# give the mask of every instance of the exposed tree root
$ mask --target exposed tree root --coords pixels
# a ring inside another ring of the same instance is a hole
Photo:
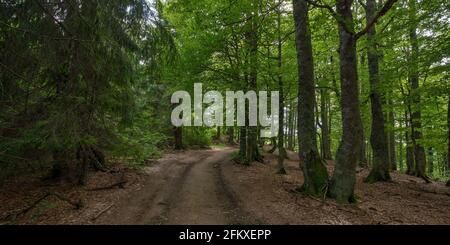
[[[417,177],[418,177],[424,180],[427,184],[432,183],[432,181],[424,174],[417,173],[416,176]]]
[[[408,189],[419,192],[423,192],[432,194],[441,195],[445,195],[450,196],[450,192],[440,192],[429,190],[424,189],[420,188],[416,188],[410,187],[407,186]]]
[[[87,190],[90,191],[98,191],[112,189],[116,187],[118,187],[122,189],[125,188],[125,184],[128,182],[125,178],[125,174],[123,173],[122,173],[118,182],[112,184],[107,186],[94,188],[90,189]]]
[[[92,216],[91,221],[94,221],[98,219],[101,215],[105,213],[109,210],[115,205],[113,204],[112,204],[108,206],[102,210],[93,217]]]
[[[120,181],[107,186],[94,188],[90,189],[87,190],[90,191],[98,191],[112,189],[116,187],[122,188],[122,189],[124,188],[126,183],[128,182],[124,180],[125,181]]]
[[[281,175],[286,175],[287,173],[284,167],[278,167],[276,173],[276,174]]]
[[[386,172],[380,169],[372,169],[368,176],[364,179],[364,182],[367,183],[386,182],[392,181],[391,180],[391,176],[390,178],[389,172]]]
[[[81,200],[75,201],[73,201],[61,194],[54,192],[47,192],[39,198],[34,201],[33,203],[28,206],[24,208],[6,215],[5,216],[0,218],[0,220],[4,220],[8,219],[12,217],[17,217],[25,214],[34,208],[41,202],[50,196],[54,196],[60,200],[68,203],[73,206],[76,210],[80,209],[84,206]]]
[[[78,183],[81,185],[86,185],[87,181],[87,177],[89,166],[93,166],[93,168],[97,171],[107,172],[107,168],[105,166],[105,157],[103,153],[98,149],[96,147],[92,146],[81,145],[77,151],[76,155],[79,162],[79,174]]]

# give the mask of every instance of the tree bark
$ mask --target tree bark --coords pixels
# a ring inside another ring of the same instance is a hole
[[[400,172],[403,172],[404,168],[403,167],[403,138],[400,134],[398,147],[399,157],[399,162],[398,160]],[[401,128],[403,127],[402,122],[403,121],[399,120],[399,127]]]
[[[410,117],[409,113],[410,109],[406,109],[408,110],[405,110],[405,128],[407,129],[405,132],[405,141],[407,145],[406,148],[406,168],[407,166],[406,174],[411,175],[415,175],[415,166],[414,161],[415,163],[414,156],[414,149],[412,141],[412,138],[409,132],[409,128],[411,128]],[[410,108],[409,104],[405,107]]]
[[[395,137],[394,126],[395,128],[395,116],[393,108],[393,103],[391,97],[390,99],[389,97],[388,102],[391,108],[390,109],[388,113],[388,122],[389,126],[388,135],[389,157],[390,167],[391,170],[397,170],[396,150]]]
[[[245,162],[247,151],[247,127],[245,126],[241,126],[239,129],[239,154],[240,160],[242,163]]]
[[[322,196],[326,191],[328,180],[328,174],[325,166],[318,152],[317,147],[315,120],[314,116],[315,98],[314,69],[311,38],[308,16],[308,5],[306,0],[294,0],[293,3],[295,28],[296,34],[296,44],[299,80],[298,81],[298,134],[300,166],[303,172],[304,178],[304,184],[300,189],[306,193],[317,196]]]
[[[421,101],[419,89],[419,72],[418,68],[419,48],[417,34],[417,28],[416,17],[415,15],[417,10],[415,0],[409,0],[410,14],[410,20],[413,22],[410,28],[409,32],[411,48],[411,66],[410,75],[411,91],[412,101],[414,106],[411,112],[411,120],[412,138],[414,149],[415,171],[415,175],[423,179],[428,183],[430,181],[426,175],[426,156],[424,148],[421,144],[422,135],[421,128],[422,128],[421,117],[420,101]]]
[[[249,70],[248,89],[250,90],[257,91],[258,61],[258,18],[259,4],[257,0],[253,0],[254,6],[254,11],[252,11],[251,16],[247,24],[248,24],[247,30],[245,34],[249,53]],[[246,156],[244,164],[249,165],[254,161],[258,161],[262,162],[262,158],[259,151],[257,141],[257,127],[253,126],[247,126],[247,137]]]
[[[361,145],[359,153],[358,164],[360,167],[364,168],[368,167],[368,161],[366,153],[368,151],[367,148],[367,144],[365,138],[364,131],[363,129],[360,139],[360,145]]]
[[[448,140],[448,144],[447,161],[447,170],[450,175],[450,94],[449,92],[448,101],[448,113],[447,122]],[[447,181],[447,186],[450,186],[450,178],[448,182]]]
[[[382,103],[382,95],[380,91],[379,64],[379,55],[377,51],[376,34],[376,26],[374,25],[367,31],[368,49],[368,62],[369,78],[371,93],[370,95],[372,116],[370,141],[373,152],[373,157],[372,170],[364,181],[371,183],[382,181],[390,181],[389,168],[390,164],[389,157],[388,138],[385,129],[385,124]],[[366,21],[368,25],[375,14],[376,4],[375,0],[367,0],[365,8],[366,10]]]
[[[281,71],[282,65],[282,50],[281,27],[281,0],[279,0],[280,7],[279,5],[277,12],[277,33],[278,37],[277,44],[277,52],[278,50],[277,61],[278,72],[277,74],[279,94],[279,116],[278,121],[279,125],[278,138],[278,151],[279,149],[276,174],[286,174],[284,166],[284,160],[287,155],[284,146],[284,121],[285,123],[284,117],[285,113],[284,112],[284,96],[283,79]]]
[[[352,11],[352,0],[336,0],[336,7],[337,13],[342,22],[339,22],[339,28],[340,50],[339,49],[340,65],[341,95],[341,109],[343,125],[342,138],[339,145],[336,156],[334,173],[330,183],[329,195],[341,203],[355,202],[354,191],[354,187],[356,180],[356,167],[361,149],[361,139],[363,132],[359,103],[359,95],[357,71],[356,44],[357,39],[355,38]],[[348,33],[347,29],[352,31]]]
[[[228,129],[228,133],[227,131],[228,137],[228,144],[230,145],[234,145],[234,126],[229,126]]]
[[[292,151],[293,150],[294,130],[294,116],[293,103],[291,103],[289,107],[289,111],[288,128],[289,126],[288,135],[288,142],[287,149]]]
[[[331,148],[330,125],[329,127],[329,106],[328,101],[329,93],[327,89],[321,89],[321,95],[320,97],[321,107],[320,111],[321,115],[321,123],[322,143],[321,141],[322,148],[322,158],[325,160],[330,160],[332,159]]]
[[[182,127],[174,127],[174,146],[175,150],[179,150],[183,149],[182,136]]]
[[[428,176],[433,176],[433,171],[434,163],[433,158],[434,152],[433,154],[433,149],[434,148],[430,147],[428,149],[428,157],[429,155],[428,161],[427,172]]]

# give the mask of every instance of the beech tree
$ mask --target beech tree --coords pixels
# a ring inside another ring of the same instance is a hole
[[[311,36],[308,17],[308,4],[306,0],[294,0],[293,4],[296,35],[296,43],[298,66],[298,116],[298,130],[299,150],[300,164],[304,177],[304,183],[301,189],[307,193],[314,195],[321,195],[325,192],[328,181],[328,173],[317,150],[316,129],[314,113],[315,103],[315,94],[314,71]]]

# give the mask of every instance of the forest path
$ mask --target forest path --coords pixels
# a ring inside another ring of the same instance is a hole
[[[364,183],[363,179],[368,175],[369,169],[358,169],[355,191],[360,201],[355,205],[338,205],[332,200],[323,201],[319,199],[300,195],[293,190],[303,183],[303,176],[294,153],[290,154],[292,158],[285,161],[286,175],[275,175],[277,155],[264,153],[264,164],[254,162],[250,167],[233,163],[231,155],[239,149],[226,148],[178,151],[164,155],[160,160],[144,168],[141,181],[132,182],[124,190],[129,190],[113,202],[112,208],[90,223],[101,224],[445,224],[450,221],[450,193],[444,182],[436,182],[426,185],[421,179],[396,172],[391,173],[394,182],[383,182],[372,184]],[[333,162],[326,164],[331,176],[333,169]],[[99,214],[101,209],[85,208]],[[85,219],[81,218],[77,223],[86,223]],[[108,190],[112,194],[121,190]],[[99,203],[92,200],[91,205]]]
[[[65,202],[51,197],[15,222],[22,224],[275,224],[439,224],[450,224],[450,189],[442,182],[425,183],[421,179],[393,171],[391,175],[393,181],[369,184],[362,181],[369,173],[370,169],[358,169],[355,193],[359,198],[358,203],[353,205],[339,205],[330,199],[325,200],[301,195],[294,190],[303,183],[303,175],[298,165],[297,155],[291,151],[285,162],[286,175],[276,175],[277,155],[264,152],[264,164],[255,162],[249,166],[233,163],[232,156],[238,148],[215,148],[211,149],[177,151],[164,154],[161,159],[151,163],[139,170],[122,169],[127,183],[124,188],[115,188],[98,191],[90,191],[91,188],[106,186],[117,181],[118,176],[108,173],[91,171],[89,187],[75,187],[71,185],[43,186],[38,178],[21,182],[11,182],[8,187],[0,190],[0,215],[28,206],[31,200],[36,200],[46,192],[57,192],[74,200],[81,199],[85,205],[82,209],[76,210]],[[334,167],[333,162],[329,160],[327,168],[331,176]]]
[[[96,223],[105,224],[237,224],[260,223],[251,218],[239,208],[239,204],[224,181],[221,170],[221,164],[225,162],[231,162],[232,148],[217,148],[209,150],[191,150],[167,155],[155,164],[145,168],[145,172],[149,175],[148,180],[138,191],[130,193],[117,204],[115,208],[99,219]]]

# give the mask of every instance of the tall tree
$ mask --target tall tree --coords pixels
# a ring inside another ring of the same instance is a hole
[[[335,169],[330,184],[330,196],[334,198],[339,202],[347,203],[354,201],[354,187],[356,180],[356,175],[355,170],[362,145],[361,139],[363,132],[359,104],[359,93],[357,71],[357,61],[356,44],[357,38],[355,37],[352,7],[353,0],[336,0],[336,10],[339,22],[339,32],[340,46],[339,50],[340,66],[341,94],[342,122],[342,137],[336,154],[335,163]]]
[[[411,133],[412,142],[414,149],[414,153],[415,175],[422,178],[427,182],[430,182],[426,174],[426,154],[421,142],[422,136],[422,124],[420,104],[421,98],[419,88],[419,47],[417,33],[417,23],[416,10],[417,12],[416,4],[416,0],[409,0],[409,18],[411,22],[409,32],[409,36],[411,48],[410,67],[409,76],[412,100],[412,107],[410,119]]]
[[[284,101],[285,101],[284,89],[282,71],[282,46],[281,21],[281,7],[282,0],[278,0],[277,17],[277,69],[278,67],[277,75],[279,94],[279,115],[278,122],[279,126],[278,137],[278,153],[277,174],[286,174],[284,166],[284,160],[286,156],[286,151],[284,146],[285,126],[284,114],[285,109],[285,105]],[[289,127],[289,125],[286,126]]]
[[[259,22],[260,0],[253,0],[249,2],[251,6],[246,13],[248,20],[245,24],[245,33],[244,33],[247,51],[248,66],[248,70],[247,89],[250,90],[257,91],[258,67],[258,55],[259,33]],[[257,127],[248,125],[246,128],[246,135],[245,158],[243,161],[244,164],[249,165],[254,161],[258,161],[262,162],[262,157],[259,151],[257,140]],[[248,115],[247,118],[248,121]]]
[[[315,101],[314,66],[313,59],[312,47],[308,16],[308,5],[306,0],[293,0],[294,17],[296,36],[296,43],[298,67],[298,136],[299,148],[300,166],[303,172],[304,178],[304,183],[301,190],[312,195],[321,195],[325,192],[328,181],[328,174],[319,153],[317,149],[315,119],[314,115]]]
[[[371,90],[370,98],[371,102],[372,119],[371,126],[371,133],[370,140],[373,152],[373,157],[372,170],[365,180],[366,181],[372,183],[378,181],[386,181],[390,180],[389,169],[389,158],[388,139],[385,130],[385,124],[382,103],[382,95],[380,91],[379,58],[379,54],[377,51],[376,26],[375,24],[367,31],[368,51],[368,62],[369,78]],[[371,20],[375,15],[376,11],[376,0],[367,0],[364,6],[366,13],[366,23],[369,24]]]
[[[361,31],[355,32],[352,8],[353,0],[336,0],[336,11],[330,6],[309,0],[310,3],[317,7],[324,8],[329,11],[336,20],[338,24],[340,45],[339,49],[340,67],[341,93],[341,111],[343,124],[342,125],[342,137],[336,155],[334,172],[330,182],[329,195],[342,203],[354,202],[354,187],[356,180],[356,166],[360,158],[362,144],[363,128],[360,111],[359,100],[359,89],[357,69],[357,59],[356,44],[358,39],[369,31],[379,18],[386,14],[397,0],[388,0]]]

